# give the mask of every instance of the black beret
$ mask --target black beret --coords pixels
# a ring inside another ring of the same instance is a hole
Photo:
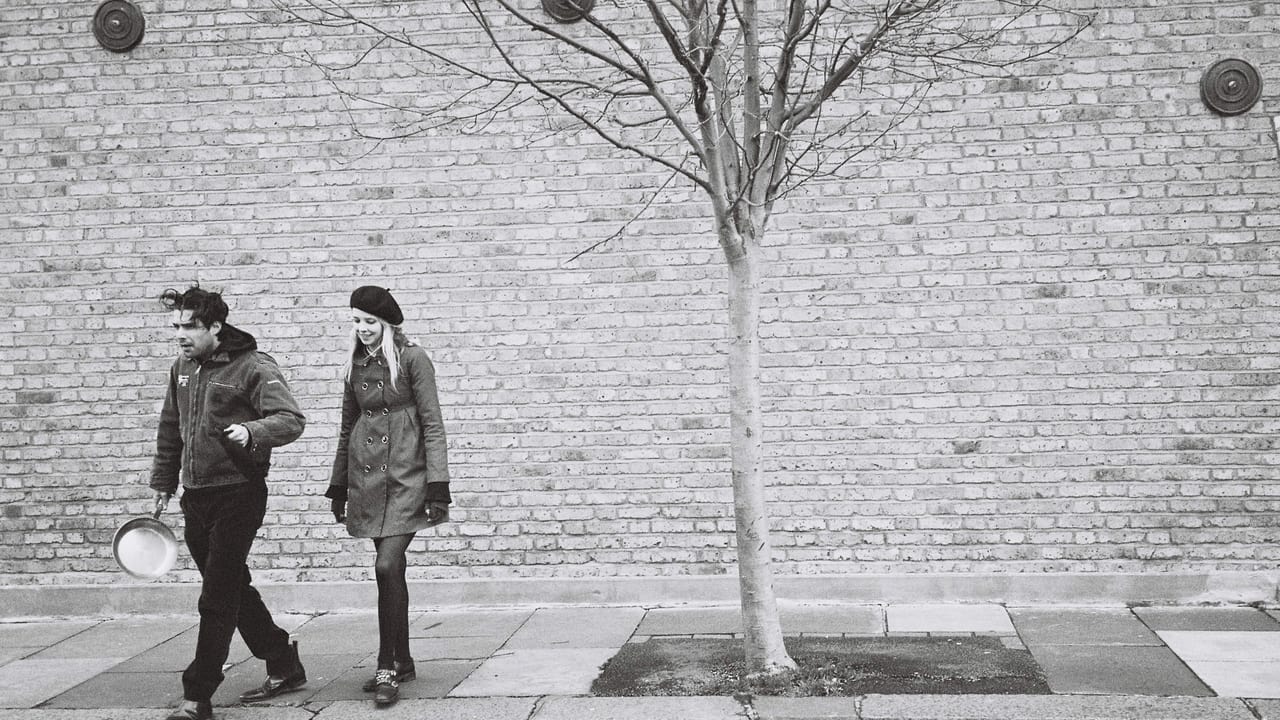
[[[404,319],[401,309],[391,294],[387,289],[376,286],[361,286],[351,293],[350,306],[373,315],[392,325],[401,325]]]

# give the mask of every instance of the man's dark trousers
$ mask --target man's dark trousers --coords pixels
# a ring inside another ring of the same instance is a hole
[[[246,558],[265,515],[267,494],[265,482],[252,482],[185,491],[180,502],[184,514],[186,544],[202,575],[202,589],[198,604],[200,619],[195,658],[183,674],[185,700],[209,701],[224,677],[222,670],[234,633],[237,629],[254,657],[266,660],[268,675],[285,675],[293,669],[294,657],[290,651],[289,634],[275,624],[259,593],[252,585]]]

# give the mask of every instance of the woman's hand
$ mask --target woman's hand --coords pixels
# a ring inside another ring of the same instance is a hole
[[[449,521],[448,503],[432,501],[427,503],[427,516],[429,521],[433,524],[437,524]]]
[[[334,516],[335,522],[341,523],[345,521],[346,517],[346,513],[345,509],[347,501],[339,499],[331,499],[331,510]]]

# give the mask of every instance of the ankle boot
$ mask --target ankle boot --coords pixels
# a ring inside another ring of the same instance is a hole
[[[393,664],[396,675],[395,678],[398,683],[403,683],[416,679],[415,662],[411,659],[403,663],[397,660]],[[375,675],[364,683],[361,689],[365,692],[375,692],[377,685],[377,679]]]
[[[375,704],[379,706],[385,706],[393,704],[398,700],[398,683],[396,679],[396,670],[381,669],[376,671],[375,678]]]

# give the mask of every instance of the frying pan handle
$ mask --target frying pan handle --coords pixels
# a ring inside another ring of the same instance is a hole
[[[159,520],[160,517],[166,505],[165,499],[161,498],[157,498],[156,501],[155,508],[152,514],[153,519]]]

